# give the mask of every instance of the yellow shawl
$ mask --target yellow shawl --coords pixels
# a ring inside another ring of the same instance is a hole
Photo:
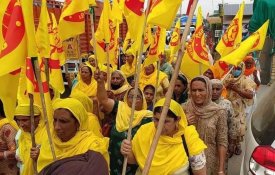
[[[173,100],[172,99],[169,108],[176,116],[180,117],[179,126],[179,130],[172,137],[161,135],[154,155],[150,169],[149,174],[153,175],[158,174],[172,174],[179,169],[186,165],[188,158],[184,149],[181,136],[184,134],[188,148],[189,154],[192,156],[196,155],[202,152],[206,147],[206,146],[200,138],[194,126],[187,126],[187,120],[185,115],[180,105]],[[137,132],[133,139],[132,144],[132,149],[138,164],[141,169],[143,169],[149,152],[152,141],[156,132],[155,124],[152,122],[142,126]],[[165,99],[161,99],[156,103],[155,107],[163,106]]]
[[[0,119],[0,130],[2,127],[3,126],[6,124],[10,124],[14,129],[18,130],[19,129],[17,124],[14,120],[10,121],[6,118],[2,118],[4,119]]]
[[[23,169],[21,175],[25,175],[34,174],[33,169],[32,163],[32,159],[30,157],[30,150],[32,146],[31,138],[31,134],[29,132],[25,132],[22,130],[20,131],[22,131],[18,141],[19,156],[22,161],[24,169],[23,167]],[[45,127],[43,120],[43,116],[41,114],[40,110],[38,106],[34,105],[34,112],[35,116],[36,116],[40,115],[40,121],[38,126],[35,131],[35,141],[37,145],[41,145],[43,140],[47,139],[47,135]],[[30,116],[30,108],[29,104],[21,104],[17,106],[15,112],[15,116]]]
[[[55,152],[58,160],[87,152],[89,150],[93,150],[101,153],[109,164],[109,156],[108,152],[109,138],[100,138],[91,132],[87,131],[88,127],[87,120],[88,120],[88,116],[86,111],[82,104],[78,100],[70,98],[59,100],[59,101],[55,103],[54,108],[55,110],[60,108],[67,109],[72,113],[79,123],[79,129],[76,134],[73,138],[66,142],[62,142],[58,137],[54,131],[52,131],[53,144],[55,149]],[[48,153],[50,153],[50,147],[46,139],[45,144],[43,144],[41,148],[40,153],[38,160],[38,171],[41,171],[44,167],[53,162],[52,155]]]
[[[116,117],[116,127],[117,131],[122,132],[128,130],[129,126],[130,117],[131,113],[131,107],[128,106],[127,99],[128,94],[131,89],[133,89],[134,88],[130,88],[126,93],[124,97],[124,102],[120,101],[119,101],[117,114]],[[152,112],[147,110],[147,106],[145,98],[143,94],[142,93],[143,99],[143,103],[142,110],[138,111],[136,109],[134,112],[134,117],[132,125],[132,127],[134,127],[140,124],[141,120],[145,117],[150,118],[148,117],[152,117]]]
[[[140,78],[139,83],[139,87],[143,90],[145,86],[150,84],[151,85],[155,86],[157,81],[157,73],[156,64],[152,64],[154,65],[154,72],[152,74],[148,75],[145,74],[145,67],[142,68],[144,69],[142,69]],[[162,82],[166,77],[167,79],[167,75],[161,71],[159,73],[158,88]]]
[[[124,92],[130,88],[131,88],[131,87],[128,82],[127,79],[127,78],[123,72],[119,70],[115,70],[114,72],[118,72],[124,79],[124,84],[119,89],[115,90],[110,90],[112,91],[114,95],[116,95],[120,94]]]
[[[82,91],[84,93],[88,96],[91,97],[95,97],[97,94],[97,84],[96,79],[95,81],[92,75],[91,82],[89,85],[82,81],[81,76],[77,76],[79,77],[77,84],[73,87],[72,91],[79,90],[77,91]],[[80,68],[87,66],[91,68],[92,67],[88,65],[84,65]]]
[[[136,59],[134,55],[136,54],[134,53],[133,49],[128,49],[125,54],[129,55],[133,55],[134,57],[134,59],[132,65],[130,65],[126,60],[126,63],[120,67],[120,70],[124,73],[127,78],[135,74],[135,69]]]

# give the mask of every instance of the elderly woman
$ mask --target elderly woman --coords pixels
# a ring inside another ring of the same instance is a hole
[[[9,121],[5,116],[3,104],[1,100],[0,101],[0,167],[1,173],[9,175],[17,175],[18,171],[16,164],[17,162],[15,158],[16,145],[15,142],[15,137],[18,127],[15,121]]]
[[[210,80],[204,76],[200,76],[192,79],[190,85],[190,98],[187,102],[183,104],[183,108],[187,116],[188,124],[195,126],[198,132],[200,137],[205,143],[209,147],[205,150],[207,162],[207,175],[218,174],[222,175],[225,174],[225,162],[228,143],[228,135],[227,118],[226,111],[222,107],[211,101],[212,97],[212,88]]]
[[[76,91],[80,91],[86,94],[91,98],[95,97],[97,92],[97,84],[95,80],[94,81],[92,74],[93,76],[92,68],[90,66],[86,65],[82,65],[79,72],[80,74],[79,80],[78,80],[77,84],[73,87],[72,92],[78,90]]]
[[[156,64],[150,64],[150,65],[143,67],[141,74],[139,83],[139,87],[143,90],[146,85],[150,84],[154,86],[156,86],[157,78],[157,71]],[[169,83],[168,76],[164,73],[160,71],[159,73],[159,77],[157,86],[156,91],[157,89],[157,99],[163,98],[168,89],[169,85]]]
[[[111,114],[112,124],[110,134],[110,140],[109,151],[111,160],[110,161],[110,169],[112,175],[116,175],[121,174],[122,170],[124,156],[120,152],[120,147],[122,140],[126,138],[129,126],[130,117],[131,113],[131,108],[133,100],[134,92],[133,88],[130,88],[126,93],[124,97],[124,101],[119,101],[108,98],[107,93],[104,86],[104,82],[102,74],[95,72],[95,78],[98,83],[98,89],[101,89],[97,95],[99,102],[106,114]],[[132,135],[134,135],[140,127],[140,126],[144,124],[152,121],[152,112],[147,110],[146,101],[142,92],[138,89],[137,95],[135,109],[134,113]],[[127,168],[127,175],[134,175],[136,171],[137,167],[136,165],[129,165]]]
[[[54,130],[52,132],[53,145],[55,149],[55,153],[58,160],[77,155],[87,152],[88,150],[92,150],[101,153],[104,157],[106,161],[105,164],[109,161],[109,156],[107,151],[108,147],[108,138],[100,138],[91,132],[87,131],[88,127],[87,119],[88,119],[87,113],[85,109],[81,103],[77,100],[72,98],[66,98],[68,99],[63,99],[56,102],[53,107],[54,109],[54,119],[53,126]],[[40,153],[38,157],[38,171],[40,171],[49,164],[53,162],[53,158],[51,152],[50,146],[48,140],[44,140],[44,143],[41,148]],[[97,167],[94,169],[88,169],[84,170],[91,173],[95,172],[102,167]]]
[[[180,104],[185,103],[187,101],[188,97],[188,81],[186,77],[182,74],[179,74],[175,83],[175,85],[173,95],[173,99]]]
[[[132,48],[128,48],[130,49],[127,49],[125,53],[126,63],[120,67],[120,70],[124,73],[128,80],[129,83],[133,78],[132,77],[134,76],[135,70],[135,63],[136,65],[135,60],[136,60],[135,58],[135,54],[133,49]]]
[[[38,160],[36,159],[38,158],[34,155],[40,151],[35,148],[32,148],[31,133],[30,135],[31,129],[30,108],[30,104],[20,104],[16,107],[15,111],[15,115],[14,118],[20,128],[16,136],[17,144],[17,148],[16,152],[19,163],[20,173],[20,175],[25,175],[34,174],[33,170],[32,159]],[[34,105],[34,120],[35,136],[35,140],[37,147],[41,146],[43,140],[47,138],[47,135],[40,108],[36,105]]]
[[[119,70],[114,70],[116,71],[112,72],[111,79],[111,92],[112,92],[114,96],[114,100],[118,100],[123,101],[125,93],[126,93],[129,88],[131,88],[131,87],[127,81],[127,79],[123,72]]]
[[[180,105],[173,100],[171,100],[168,111],[162,131],[152,162],[150,169],[149,174],[162,174],[187,175],[189,165],[187,153],[191,156],[189,158],[192,170],[195,175],[206,175],[206,167],[205,169],[206,159],[204,153],[206,146],[200,138],[194,126],[187,126],[187,121],[184,113]],[[124,140],[121,146],[121,153],[128,156],[128,163],[135,164],[139,164],[139,170],[142,170],[144,168],[147,157],[156,131],[164,103],[165,99],[160,99],[156,104],[154,109],[154,113],[153,122],[143,125],[138,131],[131,142]],[[188,150],[185,150],[184,145],[186,143]]]

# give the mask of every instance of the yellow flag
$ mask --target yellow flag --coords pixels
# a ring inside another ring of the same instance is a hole
[[[240,43],[242,39],[242,23],[244,8],[244,2],[243,2],[240,7],[236,15],[232,21],[223,35],[221,39],[216,47],[216,51],[223,57],[230,53],[236,46],[236,45]]]
[[[251,52],[251,50],[258,39],[259,41],[260,35],[257,31],[256,33],[254,33],[250,36],[244,41],[239,44],[234,51],[233,51],[229,54],[224,57],[221,58],[220,61],[223,61],[229,64],[231,64],[237,66],[241,63],[247,54]]]
[[[164,53],[165,44],[166,34],[166,29],[164,28],[158,27],[156,31],[154,36],[154,40],[153,43],[152,43],[146,59],[145,60],[143,64],[145,66],[147,66],[154,63],[155,62],[159,60],[159,55],[162,53]]]
[[[65,91],[64,86],[63,78],[62,76],[61,67],[65,62],[65,54],[63,48],[62,42],[60,36],[59,38],[59,34],[57,24],[55,17],[53,13],[51,13],[52,21],[51,23],[50,19],[48,22],[49,26],[49,31],[51,49],[49,63],[50,81],[50,85],[52,85],[54,89],[56,89],[59,93],[63,93]]]
[[[176,22],[175,28],[172,34],[170,42],[170,48],[171,52],[170,53],[170,57],[174,57],[177,52],[179,48],[180,40],[180,19],[178,19],[177,24]]]
[[[47,4],[46,0],[42,0],[41,5],[41,10],[40,14],[39,23],[36,33],[36,35],[35,35],[38,48],[38,50],[40,54],[41,57],[45,58],[49,58],[50,56],[50,39],[48,31],[48,22],[50,21],[48,12],[47,8]]]
[[[253,46],[251,50],[249,51],[252,52],[258,50],[262,50],[263,46],[264,45],[267,32],[269,24],[269,20],[267,20],[257,31],[253,33],[253,35],[257,35],[255,34],[259,35],[259,37],[255,44]]]
[[[118,1],[116,0],[111,1],[113,2],[112,7],[112,14],[113,18],[119,22],[120,23],[124,22],[123,21],[123,12],[121,7],[120,6]]]
[[[155,25],[168,29],[170,28],[175,18],[179,8],[182,2],[182,0],[154,0],[151,7],[150,12],[148,16],[148,21],[147,19],[148,24],[152,24]]]
[[[5,14],[8,4],[9,6],[9,1],[0,1],[1,2],[0,11],[0,26],[3,26],[7,28],[8,27],[7,25],[9,24],[3,24],[3,19],[6,14]],[[0,55],[1,53],[2,48],[4,41],[4,36],[2,34],[2,27],[0,27]]]
[[[96,6],[97,5],[95,0],[88,0],[90,6]]]
[[[15,110],[17,99],[17,95],[18,85],[19,81],[20,69],[17,70],[8,74],[0,76],[0,80],[1,84],[0,89],[0,99],[1,99],[4,106],[4,109],[6,117],[10,120],[13,120]]]
[[[131,46],[131,42],[132,43],[130,34],[129,29],[126,34],[126,36],[123,43],[123,52],[125,53],[129,46],[130,44]]]
[[[203,29],[203,21],[201,7],[199,7],[198,10],[196,25],[196,29],[191,39],[188,43],[186,47],[186,51],[185,51],[181,65],[181,72],[185,74],[187,77],[191,79],[199,75],[200,75],[207,70],[210,66],[209,60],[208,57],[208,51],[206,47],[205,36]]]
[[[88,10],[89,6],[89,1],[85,0],[65,0],[64,4],[60,18],[59,23],[59,30],[60,36],[63,41],[69,38],[80,34],[85,32],[85,11]]]
[[[145,52],[147,50],[154,40],[154,37],[152,36],[151,27],[150,25],[147,25],[144,37],[144,45],[143,52]]]
[[[2,12],[5,11],[4,16],[0,16],[2,17],[0,19],[2,24],[1,27],[2,29],[0,34],[2,38],[2,45],[0,46],[1,50],[0,59],[0,76],[2,76],[8,74],[13,71],[19,69],[24,62],[27,55],[27,42],[26,31],[22,9],[20,2],[13,1],[9,1],[8,5],[1,4],[0,8]],[[5,8],[4,10],[1,8]]]

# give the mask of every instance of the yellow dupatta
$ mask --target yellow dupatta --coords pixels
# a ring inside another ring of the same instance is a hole
[[[9,124],[16,130],[20,129],[19,128],[17,124],[14,120],[10,121],[6,118],[2,118],[4,119],[0,119],[0,130],[2,127],[3,126],[6,124]]]
[[[102,154],[109,164],[109,156],[108,152],[109,138],[100,138],[91,132],[87,131],[88,127],[88,122],[87,124],[88,117],[87,113],[85,109],[81,103],[77,100],[72,98],[66,98],[68,99],[63,99],[56,102],[54,106],[54,110],[62,108],[70,111],[79,123],[79,129],[76,134],[73,138],[66,142],[62,142],[58,137],[54,131],[52,131],[53,142],[56,154],[58,160],[61,159],[74,156],[80,154],[87,152],[89,150],[93,150],[98,152]],[[40,171],[49,164],[53,162],[52,155],[48,153],[50,152],[50,147],[47,141],[45,145],[44,143],[41,148],[40,153],[38,160],[38,171]]]
[[[116,95],[120,94],[124,92],[130,88],[131,88],[131,87],[128,82],[127,79],[127,78],[123,72],[119,70],[116,70],[112,73],[117,72],[124,78],[124,83],[123,84],[119,89],[115,90],[110,90],[112,91],[114,95]]]
[[[124,102],[120,101],[119,101],[117,114],[116,117],[116,128],[118,132],[122,132],[128,130],[129,126],[130,117],[131,113],[131,107],[128,106],[127,99],[129,91],[133,89],[134,88],[130,88],[126,93],[124,97]],[[150,118],[151,116],[152,118],[152,112],[147,110],[147,106],[145,98],[143,94],[142,93],[143,99],[143,103],[142,110],[139,111],[135,110],[134,113],[134,117],[132,125],[132,127],[138,126],[144,117]]]
[[[91,97],[95,97],[97,94],[97,84],[96,80],[95,80],[92,75],[91,82],[89,85],[82,81],[81,76],[79,76],[79,79],[76,85],[75,86],[72,90],[73,91],[77,90],[82,92],[86,94],[87,96]],[[90,68],[92,69],[90,70],[93,70],[91,66],[87,65],[84,65],[81,67],[79,72],[80,72],[82,68],[86,66]]]
[[[126,63],[120,67],[120,70],[124,73],[127,78],[134,75],[135,73],[135,67],[136,59],[135,55],[134,50],[130,48],[131,49],[127,49],[125,53],[125,54],[129,55],[133,55],[134,57],[134,59],[132,65],[130,65],[126,60]]]
[[[155,86],[157,81],[157,71],[156,64],[153,64],[154,68],[154,72],[152,74],[148,75],[145,74],[145,67],[142,68],[141,74],[139,82],[139,87],[143,90],[145,86],[150,84],[151,85]],[[161,71],[159,73],[158,87],[159,89],[160,85],[165,78],[168,78],[166,74]]]
[[[29,132],[25,132],[21,129],[21,134],[18,141],[19,157],[23,164],[23,169],[21,173],[19,174],[24,175],[34,174],[33,169],[32,160],[30,157],[30,150],[32,147],[31,135]],[[35,117],[40,115],[40,119],[38,127],[35,130],[35,141],[37,145],[41,145],[43,140],[47,139],[47,135],[45,127],[43,120],[43,117],[38,106],[34,105],[34,113]],[[15,116],[30,116],[30,108],[29,104],[21,104],[16,107],[15,114]]]
[[[186,165],[188,158],[184,149],[181,136],[184,135],[188,148],[189,153],[191,156],[196,155],[202,152],[206,147],[206,146],[200,138],[194,126],[187,126],[187,120],[182,108],[178,103],[173,100],[172,99],[169,108],[176,116],[180,117],[179,125],[178,130],[172,137],[163,135],[161,135],[153,158],[149,173],[150,175],[161,174],[172,174],[179,169]],[[156,132],[155,124],[152,122],[142,126],[137,132],[133,139],[132,144],[132,149],[138,164],[141,169],[143,169],[149,152],[152,141]],[[155,107],[163,106],[165,99],[163,98],[156,103]]]

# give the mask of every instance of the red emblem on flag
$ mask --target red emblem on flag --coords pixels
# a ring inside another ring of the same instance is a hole
[[[134,13],[139,16],[143,15],[142,14],[144,3],[143,1],[139,0],[125,0],[125,6],[129,9]]]
[[[224,34],[222,38],[223,43],[228,47],[232,47],[234,46],[234,42],[237,36],[238,36],[239,28],[238,24],[239,20],[240,19],[233,19],[231,23],[228,28]]]

